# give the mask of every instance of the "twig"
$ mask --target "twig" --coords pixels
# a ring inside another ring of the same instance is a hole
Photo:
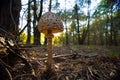
[[[12,52],[14,54],[23,61],[24,64],[26,64],[27,69],[26,67],[27,71],[28,71],[33,74],[35,74],[35,72],[32,68],[31,64],[27,62],[27,60],[22,56],[21,52],[17,46],[14,46],[18,49],[14,49],[13,46],[10,45],[8,41],[5,41],[7,46],[4,47],[6,47],[8,51],[10,51],[11,54],[8,55],[12,55]]]
[[[6,67],[5,69],[7,72],[10,78],[10,80],[14,80],[12,78],[12,76],[10,72]]]
[[[0,59],[0,63],[4,66],[12,71],[13,71],[12,67],[11,67],[5,63],[2,59]]]
[[[87,69],[87,80],[90,80],[89,71]]]
[[[30,19],[28,22],[24,27],[18,34],[18,37],[25,29],[25,28],[29,26],[31,21]]]
[[[5,70],[7,74],[5,75],[8,75],[9,79],[12,80],[13,80],[12,77],[12,76],[9,70],[8,71],[8,67],[11,71],[13,69],[5,63],[0,59],[0,67],[1,67]],[[5,72],[4,71],[4,73],[5,73]]]
[[[73,56],[75,54],[66,54],[62,55],[59,55],[51,57],[54,59],[60,57],[64,57]],[[41,61],[43,60],[46,60],[48,58],[46,57],[44,58],[37,59]]]
[[[18,80],[20,78],[25,77],[29,77],[36,78],[36,76],[32,74],[23,74],[21,75],[17,75],[14,79],[14,80]]]

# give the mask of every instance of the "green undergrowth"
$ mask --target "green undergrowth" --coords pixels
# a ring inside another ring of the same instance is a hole
[[[114,57],[118,57],[119,55],[119,53],[115,51],[112,51],[110,54],[110,56]]]

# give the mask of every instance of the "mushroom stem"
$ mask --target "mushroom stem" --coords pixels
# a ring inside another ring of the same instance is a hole
[[[47,68],[51,69],[52,63],[52,41],[53,35],[51,30],[48,30],[47,32],[47,36],[46,34],[48,44],[47,45],[48,55],[47,64]]]

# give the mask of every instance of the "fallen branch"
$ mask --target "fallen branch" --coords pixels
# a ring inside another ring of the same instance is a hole
[[[34,80],[37,80],[35,79],[36,77],[36,76],[32,74],[21,74],[23,75],[18,75],[13,79],[15,80],[19,80],[21,78],[28,78]]]
[[[89,55],[78,53],[80,54],[67,54],[54,56],[52,57],[53,59],[61,57],[68,57],[75,58],[81,56],[81,57],[85,57],[90,58],[98,56],[96,55],[98,54],[93,55]],[[44,58],[37,59],[41,61],[43,60],[46,60],[48,58],[46,57]]]

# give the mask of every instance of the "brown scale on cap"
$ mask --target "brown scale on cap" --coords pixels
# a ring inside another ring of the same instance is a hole
[[[62,22],[58,16],[59,15],[57,15],[54,13],[50,12],[46,12],[46,13],[42,15],[40,20],[39,21],[38,26],[38,30],[41,32],[46,34],[48,32],[46,31],[51,31],[52,33],[56,33],[64,31],[63,30],[63,26]]]

